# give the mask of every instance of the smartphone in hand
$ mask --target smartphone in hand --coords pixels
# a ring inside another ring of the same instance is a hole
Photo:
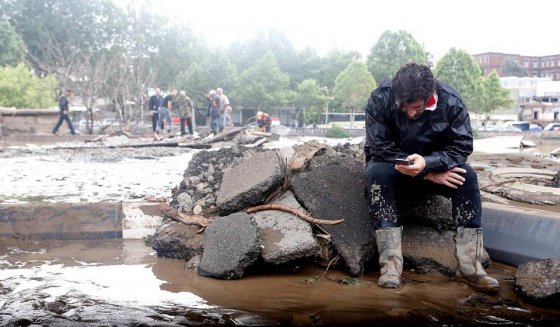
[[[410,166],[414,164],[414,162],[413,160],[409,160],[402,158],[398,158],[395,160],[395,164],[398,165],[403,165]]]

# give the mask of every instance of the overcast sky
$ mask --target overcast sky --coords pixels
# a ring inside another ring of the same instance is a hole
[[[208,1],[158,0],[157,5],[159,10],[191,26],[198,33],[204,35],[212,46],[226,46],[234,40],[247,40],[257,28],[272,27],[284,33],[297,50],[308,46],[314,48],[322,55],[334,46],[347,50],[356,50],[366,55],[384,30],[406,30],[437,59],[453,47],[463,49],[472,54],[487,52],[499,52],[541,56],[560,53],[560,0],[519,1],[467,0],[386,0],[382,1],[362,0],[326,0],[322,1],[310,0],[212,0]]]

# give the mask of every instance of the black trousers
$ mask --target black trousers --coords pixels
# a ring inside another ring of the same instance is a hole
[[[76,134],[72,123],[68,115],[61,112],[60,112],[58,121],[57,122],[52,132],[53,134],[58,132],[58,130],[64,121],[66,121],[67,124],[69,129],[70,129],[72,135]]]
[[[159,115],[156,111],[152,116],[152,124],[153,132],[156,132],[157,120],[158,122]],[[164,122],[162,121],[161,123],[160,130],[164,131]]]
[[[477,228],[481,227],[481,202],[477,176],[472,167],[466,164],[458,167],[465,169],[466,173],[461,175],[465,178],[465,182],[456,189],[428,181],[410,177],[397,171],[392,163],[369,161],[365,170],[368,180],[368,210],[370,218],[373,222],[374,228],[377,229],[397,226],[397,212],[396,205],[397,201],[405,201],[416,194],[439,194],[452,198],[452,217],[460,227]]]
[[[193,134],[192,121],[191,117],[186,117],[182,116],[181,118],[180,116],[180,130],[182,135],[185,135],[185,122],[186,122],[190,136],[191,135]]]

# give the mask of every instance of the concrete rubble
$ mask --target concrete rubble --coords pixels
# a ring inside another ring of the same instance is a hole
[[[260,262],[281,265],[303,260],[323,265],[341,265],[353,276],[359,276],[366,270],[376,266],[378,260],[373,229],[367,212],[366,197],[366,182],[364,174],[363,144],[332,146],[313,141],[293,148],[273,149],[249,148],[237,143],[230,143],[214,151],[201,151],[194,155],[187,168],[179,188],[175,190],[171,205],[182,213],[202,215],[213,220],[204,232],[200,233],[200,226],[185,227],[176,222],[170,223],[167,218],[151,241],[159,256],[190,260],[188,266],[202,275],[225,279],[240,278],[253,266]],[[427,196],[398,207],[404,228],[403,237],[403,251],[406,268],[422,273],[431,271],[452,277],[456,270],[454,231],[458,225],[451,220],[451,204],[449,199],[439,196]],[[249,214],[243,213],[245,209],[267,203],[278,204],[306,212],[312,217],[325,220],[345,219],[343,223],[336,225],[314,225],[286,212],[275,210],[267,210]],[[485,252],[483,264],[488,267],[491,261]],[[249,143],[259,138],[242,136]],[[201,248],[188,248],[193,244],[201,245]],[[189,242],[188,237],[193,237],[196,242]]]
[[[539,304],[549,305],[557,308],[560,304],[560,259],[543,259],[529,262],[519,266],[515,274],[515,285],[522,295],[531,300]]]

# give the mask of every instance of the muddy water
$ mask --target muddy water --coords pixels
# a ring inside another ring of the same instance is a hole
[[[263,268],[237,281],[226,281],[204,278],[185,270],[185,262],[180,260],[157,258],[150,247],[140,241],[122,240],[88,241],[42,241],[2,240],[0,246],[0,324],[28,325],[37,324],[53,326],[84,325],[98,326],[111,324],[135,326],[141,324],[164,326],[195,325],[295,325],[299,326],[320,325],[359,325],[369,323],[425,326],[454,325],[544,325],[554,326],[560,324],[560,310],[538,308],[519,299],[514,292],[512,282],[514,268],[496,263],[488,272],[499,279],[503,286],[499,296],[486,296],[472,291],[469,287],[442,276],[416,274],[408,271],[404,273],[404,286],[397,290],[382,290],[374,284],[379,274],[369,273],[358,279],[353,279],[343,272],[333,269],[325,270],[308,264],[277,269]]]

